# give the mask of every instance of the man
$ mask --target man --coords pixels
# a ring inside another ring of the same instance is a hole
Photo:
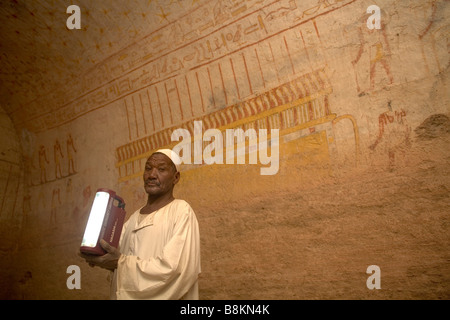
[[[111,287],[111,299],[198,299],[198,276],[201,272],[200,261],[200,247],[198,223],[194,211],[186,201],[173,198],[173,188],[180,178],[179,166],[181,160],[176,153],[168,149],[161,149],[152,154],[147,160],[143,177],[145,190],[148,195],[147,204],[132,215],[124,225],[118,248],[114,248],[102,240],[101,244],[107,253],[102,256],[92,256],[80,254],[91,265],[95,265],[114,271]]]

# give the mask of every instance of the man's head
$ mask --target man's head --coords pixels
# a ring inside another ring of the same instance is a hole
[[[180,160],[177,154],[169,149],[161,149],[152,154],[148,159],[145,165],[145,169],[143,175],[145,191],[151,196],[158,197],[166,195],[172,196],[173,188],[180,178],[179,168]]]

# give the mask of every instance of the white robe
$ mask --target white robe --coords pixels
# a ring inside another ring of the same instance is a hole
[[[194,211],[186,201],[175,199],[170,203],[150,214],[139,223],[139,210],[134,213],[124,225],[119,245],[120,250],[122,254],[118,262],[118,266],[114,273],[111,288],[111,299],[186,299],[191,300],[198,299],[198,276],[201,272],[200,259],[200,244],[198,224]]]

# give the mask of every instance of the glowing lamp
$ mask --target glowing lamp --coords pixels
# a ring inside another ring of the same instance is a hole
[[[91,209],[85,230],[80,249],[82,253],[97,255],[102,255],[106,253],[100,244],[101,238],[114,247],[118,247],[120,237],[126,214],[125,210],[125,203],[123,199],[116,195],[114,191],[107,189],[99,188],[96,193]]]

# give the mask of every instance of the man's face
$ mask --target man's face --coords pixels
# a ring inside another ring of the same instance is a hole
[[[179,178],[179,174],[176,170],[171,160],[165,155],[161,153],[155,153],[147,160],[143,176],[144,182],[144,188],[146,192],[150,195],[163,195],[172,191],[174,185],[178,182]]]

